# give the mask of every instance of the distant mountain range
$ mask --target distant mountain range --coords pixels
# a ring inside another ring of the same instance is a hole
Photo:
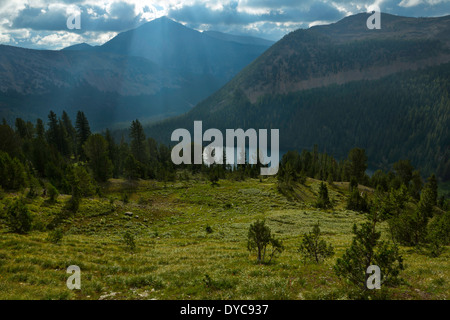
[[[272,42],[257,38],[236,36],[215,32],[200,32],[186,27],[167,18],[160,18],[147,23],[135,29],[121,33],[101,46],[91,46],[85,43],[68,47],[60,51],[33,50],[0,45],[0,116],[12,122],[17,117],[33,120],[37,117],[45,118],[50,109],[58,113],[65,109],[70,114],[74,114],[76,110],[83,110],[96,128],[100,129],[122,121],[126,122],[136,118],[147,119],[158,119],[186,112],[197,103],[211,94],[223,85],[270,46]]]
[[[370,30],[366,28],[367,13],[347,17],[337,23],[293,31],[273,45],[268,40],[224,34],[217,32],[198,32],[166,18],[157,19],[132,30],[121,33],[101,46],[80,44],[58,51],[32,50],[0,45],[0,115],[12,123],[17,116],[32,120],[39,116],[45,120],[50,108],[58,113],[64,109],[72,116],[76,110],[84,110],[95,129],[102,129],[124,121],[128,126],[130,119],[155,120],[173,117],[147,127],[147,134],[166,144],[175,128],[192,129],[194,120],[203,120],[203,128],[275,128],[280,129],[281,150],[312,148],[315,143],[322,150],[342,159],[353,146],[365,148],[370,160],[370,167],[387,169],[396,161],[407,157],[425,175],[435,171],[441,180],[450,181],[450,16],[434,18],[411,18],[382,14],[381,30]]]
[[[450,180],[450,99],[448,94],[450,86],[450,16],[435,18],[411,18],[382,14],[381,20],[382,30],[370,30],[366,28],[367,13],[347,17],[336,23],[292,32],[279,41],[243,70],[222,88],[184,115],[161,122],[148,128],[148,133],[161,141],[169,142],[171,132],[176,128],[192,129],[194,120],[203,120],[203,128],[268,128],[280,128],[280,143],[283,150],[310,148],[317,143],[320,149],[343,159],[352,147],[364,147],[371,162],[371,168],[389,168],[392,163],[407,157],[426,175],[436,171],[442,180]]]

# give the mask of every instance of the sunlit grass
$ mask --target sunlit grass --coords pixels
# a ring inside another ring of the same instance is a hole
[[[364,215],[345,210],[342,196],[348,186],[337,184],[329,192],[336,205],[334,209],[321,211],[312,207],[318,182],[309,178],[306,186],[298,188],[307,202],[291,202],[279,193],[274,179],[238,181],[223,181],[215,188],[205,181],[163,183],[144,181],[135,186],[126,185],[130,194],[128,203],[121,202],[125,182],[118,180],[111,181],[104,192],[105,198],[83,199],[79,212],[63,221],[60,227],[66,232],[59,245],[48,242],[46,231],[33,231],[27,235],[11,234],[3,224],[0,234],[0,299],[345,299],[349,298],[347,285],[333,274],[332,267],[336,257],[341,256],[350,243],[352,225],[364,221]],[[396,288],[388,288],[383,297],[397,299],[449,299],[450,266],[448,249],[439,258],[431,258],[410,248],[401,248],[408,268],[402,273],[405,283]],[[255,256],[247,251],[246,240],[249,225],[255,220],[264,218],[276,236],[283,240],[286,250],[270,265],[257,265]],[[304,262],[297,251],[302,233],[308,232],[318,220],[325,239],[334,245],[336,252],[334,257],[319,265]],[[35,223],[41,230],[60,213],[69,196],[61,196],[55,205],[49,205],[39,198],[29,201],[29,207],[33,214]],[[66,270],[69,265],[78,265],[81,269],[81,290],[68,290],[66,286],[67,275]],[[137,246],[136,251],[129,251],[123,241],[123,234],[128,230],[134,234]],[[381,228],[387,238],[386,226],[382,224]],[[133,212],[133,217],[126,216],[124,212]],[[206,226],[211,226],[212,233],[206,232]]]

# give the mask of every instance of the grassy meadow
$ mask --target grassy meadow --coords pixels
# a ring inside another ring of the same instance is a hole
[[[313,205],[319,186],[319,180],[308,179],[305,186],[298,186],[295,192],[302,201],[292,201],[278,191],[276,178],[269,178],[238,181],[220,180],[218,186],[212,186],[209,181],[194,177],[187,181],[168,183],[153,181],[132,182],[112,179],[102,187],[102,197],[83,198],[78,213],[62,216],[63,207],[71,196],[61,194],[55,203],[50,203],[44,196],[26,200],[33,217],[33,231],[25,235],[10,232],[4,221],[0,219],[0,299],[350,299],[354,298],[349,284],[337,277],[332,270],[336,258],[341,256],[352,241],[352,225],[365,221],[365,215],[344,209],[349,186],[345,183],[335,183],[328,188],[335,208],[328,210],[317,210]],[[450,253],[447,247],[441,256],[434,258],[413,248],[400,247],[407,268],[400,274],[404,282],[397,287],[380,289],[374,292],[371,298],[392,299],[450,299]],[[269,264],[256,264],[256,255],[247,251],[247,234],[249,225],[257,219],[265,219],[276,237],[283,240],[286,250]],[[298,252],[301,235],[310,231],[319,220],[324,239],[335,247],[335,255],[321,264],[315,264],[304,260]],[[67,269],[71,264],[81,267],[81,290],[70,290],[66,287]],[[48,240],[47,224],[55,224],[65,232],[62,240],[57,245]],[[136,250],[130,250],[123,241],[123,236],[127,230],[135,236]],[[9,200],[21,195],[5,193],[0,203],[1,210]],[[386,225],[382,224],[383,238],[389,238]],[[366,192],[371,192],[369,188],[359,187]]]

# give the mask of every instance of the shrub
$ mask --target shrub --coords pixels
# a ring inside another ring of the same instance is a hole
[[[66,205],[66,209],[70,210],[68,211],[76,212],[80,209],[79,208],[81,201],[81,196],[77,194],[73,194],[71,198],[68,201]]]
[[[319,225],[319,221],[308,234],[304,234],[303,238],[300,245],[299,251],[304,257],[317,263],[319,263],[325,259],[334,255],[334,250],[331,244],[328,244],[325,240],[321,239],[321,234]]]
[[[321,182],[319,190],[319,192],[317,200],[315,204],[316,207],[319,208],[325,209],[333,207],[332,206],[332,205],[328,195],[328,189],[325,183],[323,182]]]
[[[30,176],[29,179],[29,190],[27,194],[27,198],[33,199],[37,197],[38,195],[38,190],[40,186],[38,180],[32,176]]]
[[[330,172],[328,175],[327,182],[330,186],[333,185],[334,182],[333,177],[333,176]]]
[[[129,197],[128,193],[123,193],[122,198],[122,200],[124,204],[128,204],[129,202]]]
[[[420,244],[425,243],[427,238],[427,227],[428,219],[419,209],[415,209],[417,210],[411,211],[405,210],[388,220],[389,227],[392,235],[395,240],[404,245],[411,246],[416,246]]]
[[[443,251],[443,247],[450,244],[450,212],[446,212],[434,217],[429,223],[427,227],[427,241],[429,242],[430,256],[436,257],[440,255]]]
[[[123,241],[128,249],[130,251],[134,251],[136,248],[136,244],[134,235],[129,231],[127,231],[123,236]]]
[[[337,276],[346,279],[355,286],[366,290],[366,274],[367,268],[371,265],[376,265],[380,268],[382,277],[381,282],[387,284],[396,284],[399,280],[398,276],[400,271],[404,269],[403,260],[396,245],[391,245],[383,241],[379,241],[381,234],[375,230],[376,222],[376,218],[372,219],[374,220],[364,223],[359,230],[355,224],[353,228],[354,237],[351,246],[347,249],[342,258],[338,258],[334,267]]]
[[[218,185],[219,177],[218,167],[214,166],[211,166],[209,170],[208,177],[209,181],[210,181],[212,186],[216,186]]]
[[[57,199],[59,195],[59,191],[50,183],[48,183],[47,188],[48,195],[49,197],[49,201],[53,203],[56,202]]]
[[[16,158],[11,158],[7,152],[0,151],[0,186],[8,190],[18,190],[22,188],[26,185],[26,176],[24,167],[20,161]]]
[[[47,240],[48,241],[52,243],[56,244],[60,243],[63,238],[63,234],[64,235],[62,230],[58,228],[48,233]]]
[[[278,253],[282,253],[284,249],[282,242],[276,239],[272,236],[271,231],[269,227],[265,225],[265,221],[258,220],[250,225],[248,233],[248,241],[247,246],[249,251],[257,251],[257,259],[258,263],[265,263],[266,249],[270,245],[272,249],[269,254],[270,258],[268,262],[269,263],[271,262],[274,256]]]
[[[353,175],[350,179],[349,186],[349,191],[352,192],[354,192],[352,191],[358,188],[358,184],[357,180]]]
[[[31,229],[32,218],[30,212],[22,199],[17,199],[7,210],[8,224],[12,231],[18,233],[28,233]]]
[[[366,195],[362,196],[360,194],[357,188],[355,188],[351,193],[350,197],[347,200],[347,202],[346,209],[361,212],[369,212],[369,207]]]
[[[205,229],[205,231],[209,234],[213,232],[213,230],[211,226],[207,225]]]

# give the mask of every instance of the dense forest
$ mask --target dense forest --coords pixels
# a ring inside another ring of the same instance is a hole
[[[193,120],[202,120],[204,127],[223,129],[230,128],[271,128],[280,129],[280,149],[285,150],[293,150],[312,149],[315,144],[319,145],[321,152],[326,152],[339,159],[344,159],[348,150],[357,147],[365,148],[369,161],[369,168],[389,170],[395,162],[401,159],[409,159],[426,177],[434,172],[440,181],[448,181],[450,177],[450,106],[449,93],[450,63],[436,67],[432,67],[417,71],[408,71],[372,81],[357,81],[341,85],[334,85],[287,94],[266,95],[259,98],[257,102],[252,104],[241,90],[237,90],[224,96],[226,92],[219,92],[209,98],[185,115],[165,121],[148,128],[147,132],[160,141],[167,141],[171,131],[176,128],[185,128],[191,131]]]
[[[4,119],[0,126],[1,178],[1,187],[7,190],[17,190],[29,187],[31,194],[39,185],[44,188],[46,182],[64,193],[69,194],[74,193],[74,181],[81,180],[97,187],[110,178],[141,179],[156,179],[160,181],[173,181],[178,178],[184,178],[179,173],[186,170],[207,175],[212,182],[227,178],[239,180],[247,178],[259,178],[261,164],[249,164],[247,158],[245,164],[233,166],[229,164],[197,165],[174,165],[171,160],[171,148],[146,135],[142,124],[136,119],[130,125],[127,138],[123,135],[120,141],[116,141],[108,129],[101,133],[92,133],[88,119],[83,112],[78,111],[74,126],[66,111],[59,117],[51,110],[46,123],[40,118],[34,123],[17,118],[12,128]],[[278,177],[280,181],[289,181],[308,177],[325,181],[350,181],[354,179],[360,184],[385,191],[406,187],[413,198],[419,200],[424,176],[415,168],[410,160],[401,159],[385,170],[377,170],[370,176],[366,174],[369,162],[366,148],[352,148],[347,157],[343,157],[339,160],[327,153],[320,153],[318,145],[314,145],[311,150],[304,149],[301,153],[290,151],[282,156]],[[261,105],[270,103],[261,100]],[[326,149],[331,149],[331,145],[327,145]],[[359,161],[358,168],[353,167]],[[328,136],[333,140],[335,136]]]
[[[52,110],[48,116],[47,127],[40,118],[35,124],[17,118],[13,129],[4,119],[0,129],[0,179],[1,187],[6,190],[23,190],[28,187],[28,196],[34,197],[41,188],[71,195],[76,207],[82,197],[92,194],[101,195],[101,185],[110,178],[141,179],[156,179],[160,181],[171,181],[188,179],[185,171],[206,176],[214,186],[220,179],[243,180],[247,178],[261,178],[260,173],[261,163],[249,164],[247,158],[245,164],[233,166],[228,164],[198,165],[174,165],[171,160],[171,148],[163,144],[159,144],[152,138],[147,138],[139,120],[133,121],[129,129],[128,143],[123,136],[120,142],[115,141],[109,129],[102,133],[92,133],[88,119],[82,111],[78,112],[75,127],[65,111],[60,118]],[[365,149],[357,148],[351,149],[346,159],[338,160],[326,153],[320,153],[317,145],[314,145],[313,150],[289,151],[282,157],[278,174],[280,192],[288,194],[293,182],[304,182],[307,177],[332,183],[336,181],[347,181],[353,186],[361,184],[383,192],[402,189],[413,201],[419,201],[424,183],[420,171],[415,169],[410,160],[400,160],[394,163],[392,167],[385,171],[379,169],[370,176],[366,173],[369,161]],[[436,175],[432,174],[427,181],[435,186],[434,204],[444,209],[449,207],[449,195],[442,195],[438,200]],[[356,193],[357,201],[361,200]]]

